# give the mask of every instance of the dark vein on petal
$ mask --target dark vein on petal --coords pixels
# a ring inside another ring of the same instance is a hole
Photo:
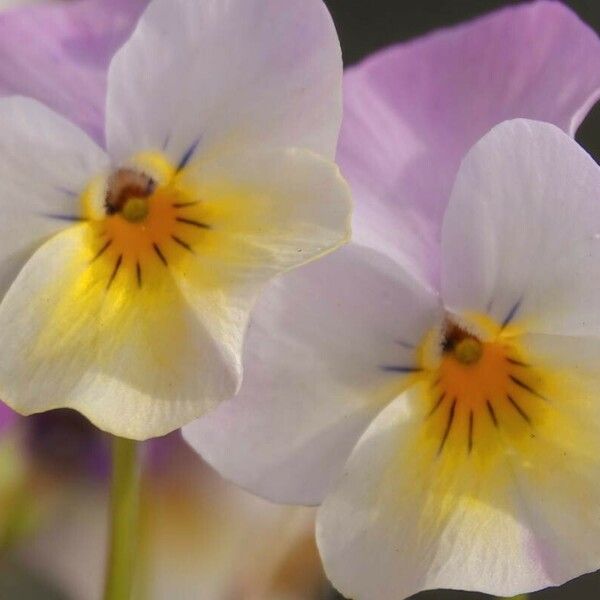
[[[176,171],[179,172],[185,168],[188,164],[196,151],[200,142],[200,139],[198,139],[188,148],[182,157],[178,165],[177,166]]]
[[[501,328],[502,329],[506,328],[513,320],[517,313],[521,305],[522,301],[522,299],[521,299],[513,306],[506,317],[502,323]]]
[[[437,455],[439,456],[443,450],[449,435],[454,419],[457,400],[455,398],[449,411],[448,418],[446,426],[442,440],[438,449]]]
[[[526,368],[531,367],[528,364],[512,358],[508,357],[506,359],[508,363],[512,364],[513,365]]]
[[[138,261],[136,265],[136,276],[138,287],[141,288],[142,286],[142,271],[140,262]]]
[[[382,366],[381,369],[386,372],[407,373],[413,373],[422,372],[422,369],[417,367],[401,366]]]
[[[70,189],[62,187],[57,187],[56,190],[61,193],[74,198],[78,196],[79,194]]]
[[[176,217],[176,221],[180,223],[193,226],[198,228],[205,229],[210,229],[210,226],[206,224],[199,221],[194,220],[181,217]]]
[[[530,425],[531,425],[531,420],[529,416],[515,400],[509,395],[508,394],[507,398],[510,403],[515,409],[522,418]]]
[[[499,425],[495,411],[490,401],[488,399],[486,402],[488,412],[495,427],[498,428]]]
[[[171,235],[171,239],[176,243],[194,255],[194,251],[192,247],[186,242],[180,238],[174,235]]]
[[[429,418],[436,412],[443,402],[446,396],[445,392],[441,394],[436,402],[427,415],[427,418]]]
[[[469,421],[468,444],[468,449],[469,455],[472,451],[473,447],[473,442],[474,420],[474,415],[473,410],[471,410],[469,416]]]
[[[184,202],[176,203],[172,204],[172,207],[177,209],[181,209],[198,205],[200,203],[196,201],[191,201],[189,202]]]
[[[546,400],[545,398],[530,386],[518,378],[512,375],[509,375],[510,380],[516,385],[522,389],[528,392],[539,399]]]
[[[410,350],[415,348],[414,344],[401,340],[397,340],[396,343],[400,346],[406,349],[408,349]]]
[[[153,243],[153,248],[155,252],[161,261],[164,265],[164,266],[168,266],[168,262],[162,251],[158,245],[159,244]]]
[[[118,258],[116,262],[115,266],[111,275],[109,281],[107,285],[107,291],[111,287],[121,267],[123,258],[123,257],[122,253]]]
[[[74,215],[52,214],[45,214],[44,216],[51,219],[69,222],[85,222],[89,220],[86,218]]]
[[[106,252],[111,245],[113,241],[111,238],[110,240],[108,240],[96,254],[93,258],[91,262],[93,263],[95,261]]]

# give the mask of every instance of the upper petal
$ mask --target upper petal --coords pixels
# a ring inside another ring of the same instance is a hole
[[[104,114],[108,65],[114,53],[128,37],[141,11],[146,4],[146,0],[84,0],[64,2],[46,2],[36,6],[19,8],[0,15],[0,94],[17,94],[35,98],[75,122],[99,142],[104,140]]]
[[[535,2],[505,9],[470,23],[385,50],[346,72],[344,83],[344,115],[338,156],[344,174],[352,185],[356,200],[355,239],[382,251],[436,284],[439,276],[439,239],[443,215],[460,162],[469,148],[493,126],[507,119],[525,117],[554,123],[571,135],[600,93],[600,39],[573,12],[559,2]]]
[[[597,306],[600,286],[600,168],[578,144],[553,125],[525,120],[515,120],[499,125],[474,146],[461,166],[444,221],[442,245],[442,294],[446,305],[453,311],[489,312],[499,323],[517,318],[528,331],[574,335],[597,335],[600,331],[600,313]]]
[[[439,307],[437,296],[408,277],[390,260],[371,250],[351,245],[322,260],[277,279],[267,288],[254,311],[245,349],[245,376],[239,395],[184,429],[184,436],[191,445],[223,475],[254,492],[279,502],[314,504],[321,502],[354,445],[374,415],[393,398],[406,379],[385,369],[393,365],[404,367],[408,375],[414,366],[413,348],[435,320]]]
[[[108,160],[103,151],[84,133],[72,124],[34,100],[16,97],[0,99],[0,250],[0,299],[25,261],[46,238],[82,216],[78,198],[89,178],[106,168]]]
[[[306,147],[329,157],[334,154],[341,117],[341,52],[332,20],[322,0],[205,0],[154,0],[142,17],[136,31],[110,65],[107,129],[108,145],[111,155],[120,160],[142,149],[164,149],[177,165],[193,151],[198,153],[238,145],[252,148],[261,143]]]

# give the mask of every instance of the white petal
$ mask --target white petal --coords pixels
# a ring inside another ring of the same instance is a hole
[[[351,246],[274,281],[260,300],[253,316],[245,351],[245,378],[239,395],[184,429],[186,440],[224,476],[253,491],[276,501],[313,504],[321,501],[360,435],[376,413],[399,392],[404,378],[384,370],[387,365],[414,366],[414,351],[407,347],[416,345],[435,319],[439,310],[437,297],[405,276],[390,259],[364,248]]]
[[[0,299],[28,257],[47,237],[69,224],[65,217],[81,217],[79,197],[89,178],[106,168],[107,159],[101,149],[84,133],[66,120],[35,101],[18,97],[0,99],[0,210],[2,214],[0,221]]]
[[[110,154],[121,161],[143,149],[164,149],[177,165],[192,147],[198,155],[237,145],[253,148],[262,143],[306,147],[331,158],[335,150],[341,117],[341,52],[332,20],[321,0],[287,0],[284,5],[278,0],[153,0],[132,37],[112,61],[109,76],[107,122],[107,138]]]
[[[559,584],[597,568],[600,563],[600,468],[597,417],[587,426],[584,418],[575,421],[561,406],[552,407],[550,417],[521,442],[520,451],[512,447],[488,461],[465,453],[436,456],[437,439],[432,442],[424,427],[425,414],[422,399],[410,391],[380,413],[354,450],[336,490],[326,499],[318,514],[317,538],[327,574],[343,595],[364,600],[399,600],[422,590],[441,588],[475,590],[501,596],[510,596]],[[580,398],[575,394],[566,400],[573,408]],[[586,402],[588,416],[593,403]],[[595,358],[600,350],[596,341]]]
[[[182,292],[176,279],[157,262],[165,274],[153,284],[149,273],[146,285],[138,289],[133,275],[128,279],[123,268],[108,291],[113,265],[94,258],[94,250],[88,239],[95,232],[87,224],[61,232],[39,249],[26,265],[0,305],[0,344],[3,349],[3,359],[0,363],[0,397],[19,413],[28,414],[60,407],[75,408],[102,429],[119,436],[141,439],[165,434],[198,417],[221,400],[235,394],[241,378],[241,340],[252,295],[224,300],[223,293],[211,291],[194,295],[189,286]],[[209,332],[204,322],[212,323]]]
[[[227,156],[215,161],[197,163],[184,174],[183,183],[191,186],[197,196],[210,228],[197,251],[196,263],[201,269],[222,272],[226,278],[234,283],[261,283],[274,275],[317,258],[346,242],[349,238],[351,202],[350,191],[334,163],[305,150],[265,150]]]
[[[589,155],[554,125],[517,119],[497,126],[470,151],[461,167],[444,221],[442,245],[443,266],[442,279],[444,300],[451,310],[489,312],[501,323],[512,316],[530,330],[544,333],[596,335],[600,332],[600,313],[598,306],[600,287],[600,169]]]

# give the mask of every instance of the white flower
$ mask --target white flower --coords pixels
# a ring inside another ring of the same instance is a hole
[[[600,566],[600,199],[600,168],[571,138],[551,124],[516,119],[499,125],[473,147],[460,168],[442,224],[440,289],[424,284],[387,257],[358,246],[347,248],[306,271],[281,278],[260,305],[248,349],[256,361],[239,398],[184,429],[185,437],[222,473],[275,500],[315,502],[326,496],[318,514],[317,535],[327,574],[344,595],[361,600],[398,600],[426,588],[474,589],[506,597],[561,583]],[[270,342],[276,330],[278,343]]]
[[[318,257],[343,243],[348,235],[349,192],[332,161],[340,122],[341,55],[333,23],[321,0],[153,0],[130,39],[114,58],[109,71],[105,151],[76,127],[32,99],[14,98],[0,100],[0,294],[5,296],[0,306],[0,397],[15,410],[27,414],[58,407],[76,408],[101,428],[118,435],[140,439],[163,434],[186,423],[237,391],[241,378],[241,345],[249,311],[262,285],[274,275]]]

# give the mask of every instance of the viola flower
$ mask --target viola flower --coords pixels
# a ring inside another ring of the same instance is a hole
[[[249,312],[262,286],[273,276],[321,256],[343,243],[348,236],[349,192],[333,161],[341,116],[341,52],[333,24],[322,0],[277,0],[194,1],[153,0],[130,38],[112,60],[108,76],[105,149],[73,124],[33,100],[17,97],[0,100],[0,163],[3,259],[0,263],[0,331],[3,356],[0,366],[0,397],[21,414],[29,414],[58,407],[76,408],[100,428],[119,436],[143,439],[176,429],[236,392],[241,380],[241,346]]]
[[[570,137],[600,90],[600,43],[596,35],[558,3],[539,3],[502,11],[469,25],[389,50],[350,71],[346,81],[347,107],[340,148],[342,166],[357,193],[357,243],[304,270],[273,283],[255,311],[246,352],[247,375],[238,398],[183,429],[186,439],[225,476],[264,496],[282,502],[323,503],[318,516],[318,539],[327,574],[345,596],[363,600],[396,600],[427,588],[479,590],[504,597],[557,584],[600,566],[600,471],[597,410],[600,315],[597,305],[600,257],[600,168]],[[407,220],[427,236],[420,247],[404,234]],[[582,55],[595,66],[582,77],[578,67]],[[531,117],[493,125],[512,115]]]

